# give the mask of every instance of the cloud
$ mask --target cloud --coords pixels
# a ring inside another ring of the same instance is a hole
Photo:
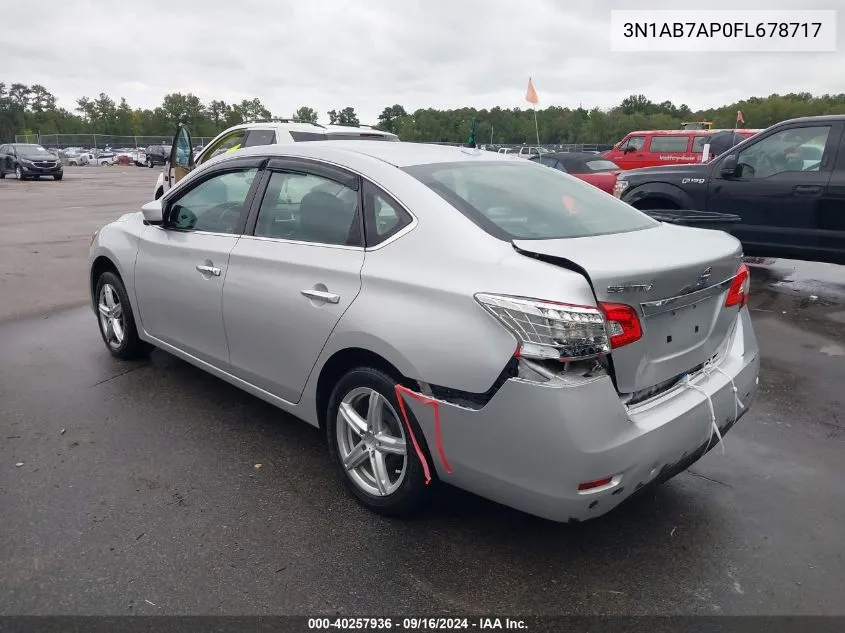
[[[35,15],[25,3],[12,3],[3,9],[4,22],[16,28],[4,30],[3,82],[41,83],[57,95],[62,106],[73,109],[77,97],[105,92],[139,107],[156,107],[167,92],[193,92],[205,101],[259,97],[276,115],[287,116],[302,104],[316,108],[324,121],[326,110],[354,106],[363,122],[374,122],[384,107],[398,102],[410,110],[422,107],[525,107],[523,97],[528,76],[533,77],[542,105],[610,107],[631,93],[643,93],[656,101],[669,100],[696,108],[717,105],[754,95],[763,96],[775,92],[841,92],[842,52],[818,54],[704,54],[612,53],[609,46],[610,10],[638,8],[620,0],[580,3],[546,0],[518,3],[513,0],[404,0],[400,2],[327,0],[310,3],[281,0],[185,0],[181,2],[146,0],[142,3],[107,3],[100,0],[64,0]],[[826,0],[807,7],[805,1],[747,0],[742,8],[838,8],[842,0]],[[699,0],[697,9],[735,9],[734,2]],[[676,8],[674,0],[649,0],[641,8]],[[844,42],[845,19],[839,19],[840,42]]]

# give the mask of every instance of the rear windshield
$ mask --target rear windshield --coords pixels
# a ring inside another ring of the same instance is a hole
[[[657,226],[657,222],[625,203],[591,185],[560,172],[525,161],[490,161],[429,164],[406,167],[405,171],[430,188],[483,229],[499,239],[549,239],[572,238],[633,231]]]
[[[594,172],[603,171],[619,171],[620,169],[616,164],[608,160],[603,159],[601,160],[590,160],[586,161],[586,165],[589,170]]]

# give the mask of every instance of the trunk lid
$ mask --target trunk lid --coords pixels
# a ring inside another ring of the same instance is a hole
[[[741,263],[742,250],[739,241],[724,232],[666,224],[661,224],[653,228],[630,232],[579,238],[542,240],[514,240],[513,244],[520,251],[563,266],[578,269],[587,276],[599,301],[631,305],[636,310],[644,332],[640,340],[612,351],[611,355],[619,393],[634,393],[682,375],[711,358],[731,331],[738,312],[736,307],[724,308],[729,285]]]

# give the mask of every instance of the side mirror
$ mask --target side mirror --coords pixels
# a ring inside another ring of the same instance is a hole
[[[737,176],[738,172],[738,164],[736,155],[728,155],[722,162],[720,166],[720,173],[725,178],[732,178]]]
[[[161,198],[147,203],[142,206],[141,209],[145,222],[151,225],[158,225],[162,224],[163,218],[162,211],[163,213]]]

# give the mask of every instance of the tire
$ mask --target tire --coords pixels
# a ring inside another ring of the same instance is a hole
[[[153,164],[152,160],[148,157],[146,160],[146,166],[151,169],[153,168]]]
[[[139,338],[128,296],[123,283],[119,276],[112,272],[104,272],[97,280],[95,295],[98,321],[100,332],[106,347],[112,355],[123,360],[132,360],[147,355],[154,347]],[[119,314],[113,317],[105,311],[110,310],[112,315],[117,307]],[[119,325],[119,329],[114,326]]]
[[[62,180],[63,176],[63,174],[56,174],[52,176],[55,181],[58,181]]]
[[[15,167],[15,173],[16,179],[22,181],[26,179],[26,176],[24,175],[22,170],[20,166],[19,165]]]
[[[0,179],[5,179],[6,173],[5,175],[5,171],[3,171],[0,167]]]
[[[329,450],[333,461],[347,491],[362,505],[372,511],[387,516],[407,516],[419,509],[427,493],[422,465],[415,452],[401,413],[395,390],[396,381],[382,371],[367,366],[350,370],[338,382],[332,392],[327,409],[326,428]],[[381,416],[380,433],[373,435],[373,427],[366,419],[373,394],[377,394]],[[348,414],[339,420],[341,405],[348,411],[358,412],[358,429],[367,429],[362,434],[345,421]],[[405,408],[416,439],[422,443],[423,435],[407,404]],[[353,452],[359,459],[359,465],[348,469],[344,465],[344,459],[352,457]],[[374,472],[382,473],[380,486]]]

